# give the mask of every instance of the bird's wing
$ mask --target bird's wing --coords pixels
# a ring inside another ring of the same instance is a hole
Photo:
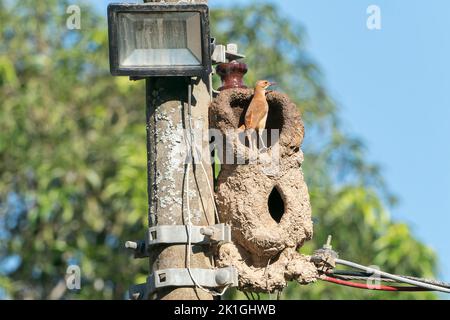
[[[253,129],[257,128],[262,119],[266,116],[267,113],[264,105],[262,105],[262,102],[253,100],[250,104],[245,116],[245,127],[248,129]]]

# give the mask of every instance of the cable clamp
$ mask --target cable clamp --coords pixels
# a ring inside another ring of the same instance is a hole
[[[194,226],[180,225],[168,226],[168,225],[152,227],[149,229],[148,240],[149,246],[157,245],[176,244],[188,244],[188,236],[190,231],[190,240],[191,244],[204,245],[214,243],[223,242],[227,243],[231,242],[231,226],[224,224],[216,224],[218,225],[206,226]]]
[[[192,226],[190,227],[186,225],[165,225],[152,227],[148,229],[146,240],[134,241],[128,241],[124,244],[126,248],[134,251],[135,258],[144,258],[149,257],[149,250],[150,246],[181,244],[187,244],[188,240],[189,230],[191,233],[191,244],[196,245],[205,245],[222,242],[227,243],[231,243],[231,226],[224,224],[217,224],[210,226]]]
[[[130,288],[130,299],[137,300],[146,300],[155,292],[159,289],[169,287],[196,287],[197,285],[211,289],[218,289],[228,287],[238,287],[238,273],[235,267],[225,267],[227,268],[213,269],[201,269],[191,268],[190,271],[186,268],[171,269],[157,270],[148,277],[146,283],[134,286]],[[196,280],[197,284],[194,283],[193,278]]]
[[[331,241],[332,237],[329,235],[327,241],[327,242],[322,248],[315,251],[310,260],[316,265],[317,270],[321,272],[326,273],[333,270],[336,266],[336,259],[338,259],[338,253],[332,249]]]

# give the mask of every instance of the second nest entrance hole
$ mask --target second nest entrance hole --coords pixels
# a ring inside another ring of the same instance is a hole
[[[284,201],[280,193],[277,188],[278,187],[274,187],[269,196],[268,201],[268,206],[269,212],[274,221],[278,222],[279,224],[285,212],[285,206]]]

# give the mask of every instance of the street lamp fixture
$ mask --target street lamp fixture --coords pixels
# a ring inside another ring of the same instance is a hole
[[[202,76],[211,72],[210,34],[209,25],[209,15],[208,6],[204,4],[188,4],[146,3],[144,4],[109,4],[108,10],[109,51],[110,55],[110,70],[112,75],[136,77],[193,76]]]

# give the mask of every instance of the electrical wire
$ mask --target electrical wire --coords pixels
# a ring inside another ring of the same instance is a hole
[[[191,140],[190,145],[191,153],[193,148],[194,149],[197,155],[198,146],[197,146],[193,135],[192,116],[192,86],[193,85],[189,84],[188,103],[188,119],[190,135]],[[215,215],[218,224],[220,221],[218,210],[215,202],[215,199],[213,189],[209,180],[209,176],[208,175],[205,167],[200,157],[197,157],[200,163],[200,165],[205,176],[207,183],[211,199],[213,204]],[[195,160],[194,155],[194,153],[192,153],[192,157],[194,161]]]
[[[218,292],[207,289],[200,285],[193,275],[191,268],[192,241],[192,226],[190,205],[189,196],[189,176],[191,161],[194,166],[195,160],[194,156],[193,149],[195,142],[193,134],[192,124],[191,119],[191,111],[192,101],[191,97],[192,91],[192,87],[190,83],[188,86],[188,109],[189,135],[189,139],[185,132],[185,135],[187,154],[191,154],[191,156],[187,163],[186,170],[186,196],[187,218],[188,222],[187,226],[188,246],[188,252],[186,258],[187,269],[191,279],[196,287],[205,292],[214,296],[223,296],[230,285],[225,286],[221,292]],[[215,204],[213,195],[212,194],[214,206],[217,214],[217,209]],[[209,181],[207,176],[208,185],[210,186]],[[207,171],[204,169],[205,175]],[[203,168],[203,163],[201,162]]]
[[[200,161],[201,167],[205,176],[208,186],[208,187],[213,204],[214,209],[217,223],[221,224],[220,223],[220,220],[217,207],[215,201],[214,192],[213,194],[213,189],[210,183],[209,178],[203,163],[204,162]]]
[[[343,280],[328,276],[324,276],[321,280],[337,284],[355,288],[362,289],[380,291],[408,291],[412,292],[423,291],[432,291],[434,290],[420,287],[395,286],[377,285],[371,285]]]
[[[450,289],[440,286],[423,282],[421,281],[410,279],[406,277],[395,275],[358,264],[353,262],[348,261],[341,259],[336,259],[336,264],[338,264],[357,269],[365,271],[365,272],[381,276],[390,279],[403,283],[408,284],[426,289],[433,291],[437,291],[446,293],[450,293]]]
[[[325,275],[332,277],[344,280],[352,281],[355,280],[359,281],[378,280],[384,282],[397,283],[397,281],[391,279],[383,278],[375,278],[372,276],[348,276],[340,275],[332,273],[328,273]]]
[[[219,293],[205,288],[199,284],[195,278],[192,273],[191,266],[192,243],[192,229],[191,214],[189,200],[189,175],[190,163],[188,163],[187,168],[186,187],[187,199],[186,203],[187,203],[188,230],[188,252],[186,256],[187,262],[187,269],[191,279],[196,287],[200,289],[205,292],[214,296],[221,296],[225,293],[228,288],[226,285],[222,292]]]
[[[216,96],[221,93],[220,92],[220,91],[214,89],[213,86],[213,73],[210,73],[209,76],[209,87],[210,95],[211,99],[210,100],[212,103],[214,96]]]
[[[366,280],[373,277],[373,274],[365,272],[360,271],[346,270],[334,270],[326,275],[339,278],[346,280]],[[436,285],[440,287],[446,288],[450,288],[450,283],[446,283],[441,281],[426,279],[409,276],[402,276],[412,280],[416,280],[425,283]],[[396,282],[395,280],[389,279],[381,276],[381,281],[386,282]]]

